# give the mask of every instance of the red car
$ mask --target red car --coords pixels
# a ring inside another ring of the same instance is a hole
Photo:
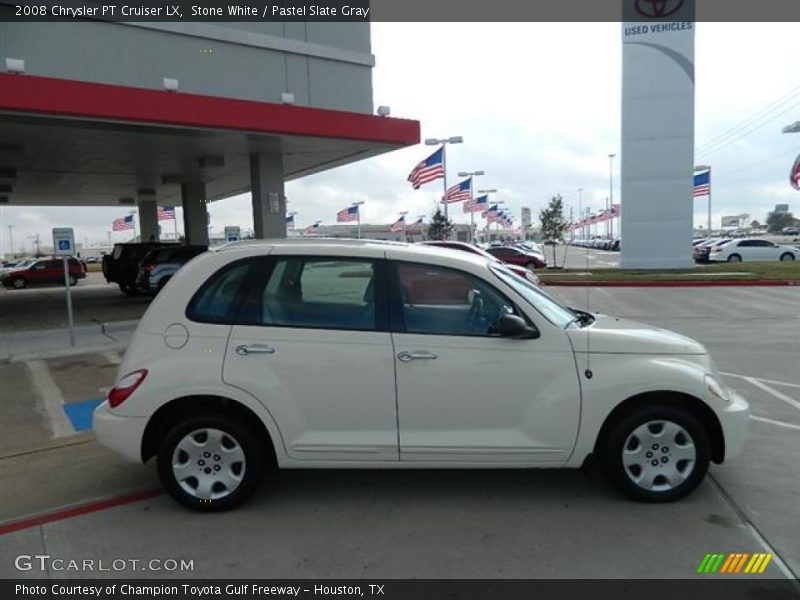
[[[28,262],[21,268],[13,268],[3,273],[1,282],[3,286],[21,290],[30,284],[59,283],[63,284],[64,280],[63,260],[59,258],[46,258]],[[86,272],[83,263],[77,259],[71,257],[68,259],[69,279],[70,285],[76,285],[78,280],[86,277]]]
[[[536,285],[539,285],[539,278],[526,267],[517,265],[501,259],[478,247],[468,243],[456,241],[436,240],[421,242],[422,244],[464,251],[494,260],[501,260],[501,262],[507,263],[506,267],[519,276],[527,280]]]
[[[529,252],[522,248],[511,246],[492,246],[487,249],[487,252],[497,259],[501,260],[502,262],[529,268],[542,268],[546,267],[546,263],[543,259],[542,255]]]

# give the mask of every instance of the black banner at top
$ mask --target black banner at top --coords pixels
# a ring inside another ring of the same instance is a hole
[[[689,0],[393,0],[108,0],[104,2],[90,0],[0,0],[0,21],[11,22],[61,21],[66,22],[81,19],[138,22],[277,22],[285,21],[338,22],[617,22],[623,21],[662,22],[687,20],[687,6],[695,3]],[[800,2],[792,0],[703,0],[697,4],[694,20],[720,22],[775,22],[800,21]]]

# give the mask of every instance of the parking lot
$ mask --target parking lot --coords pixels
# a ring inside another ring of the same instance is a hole
[[[113,349],[57,358],[26,358],[1,364],[4,416],[0,441],[0,577],[83,576],[81,572],[16,571],[12,556],[40,553],[73,558],[168,558],[193,560],[194,571],[167,573],[172,577],[530,578],[623,577],[691,578],[707,552],[775,552],[763,578],[784,579],[800,572],[800,523],[791,509],[800,493],[800,377],[796,374],[800,350],[800,289],[734,288],[549,288],[573,306],[637,319],[693,336],[709,347],[728,383],[752,401],[753,418],[745,454],[711,469],[711,475],[693,495],[675,504],[651,505],[633,503],[616,493],[593,467],[575,471],[299,471],[279,473],[246,505],[231,513],[204,515],[188,512],[160,493],[153,463],[143,466],[124,463],[95,443],[86,418],[112,382],[121,351]],[[76,310],[82,324],[136,318],[146,307],[147,299],[125,297],[115,288],[89,279],[76,288]],[[21,296],[60,302],[61,288],[0,292],[0,303],[19,302],[11,327],[36,324],[36,313]],[[97,576],[159,577],[165,574],[129,568]],[[62,518],[20,521],[69,507],[79,507]],[[62,326],[55,310],[41,322]]]

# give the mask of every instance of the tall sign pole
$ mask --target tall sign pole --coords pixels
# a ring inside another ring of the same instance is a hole
[[[70,346],[75,347],[75,342],[73,311],[72,306],[69,267],[69,258],[75,252],[74,232],[72,228],[52,228],[54,255],[62,257],[63,264],[64,280],[66,295],[67,315]]]

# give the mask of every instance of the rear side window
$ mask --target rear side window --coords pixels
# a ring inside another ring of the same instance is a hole
[[[245,280],[246,276],[252,265],[252,261],[242,261],[225,267],[218,271],[202,286],[189,303],[186,314],[190,320],[208,323],[231,324],[236,308],[236,302]]]
[[[237,319],[237,323],[266,326],[352,330],[376,330],[376,270],[374,261],[367,259],[335,259],[311,257],[287,257],[276,260],[268,278],[259,285],[254,285]]]

